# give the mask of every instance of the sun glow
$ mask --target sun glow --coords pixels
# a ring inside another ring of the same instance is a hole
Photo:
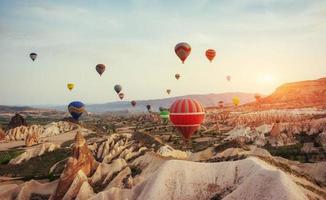
[[[268,74],[266,74],[261,77],[259,82],[268,83],[272,83],[276,80],[275,79],[272,75]]]

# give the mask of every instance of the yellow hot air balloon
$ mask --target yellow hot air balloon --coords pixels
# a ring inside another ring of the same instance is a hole
[[[74,88],[74,84],[73,83],[69,83],[68,82],[67,87],[70,91]]]
[[[239,97],[235,96],[234,96],[232,100],[234,106],[238,106],[240,104],[240,100]]]

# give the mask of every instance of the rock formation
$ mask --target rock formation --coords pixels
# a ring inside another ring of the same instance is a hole
[[[0,126],[0,141],[5,139],[5,133]]]
[[[91,152],[88,148],[85,140],[81,133],[77,132],[75,139],[75,144],[72,151],[72,156],[68,158],[65,169],[62,173],[56,190],[54,194],[50,199],[56,200],[63,199],[65,196],[65,199],[74,199],[78,194],[79,189],[82,185],[87,179],[87,176],[89,176],[95,166],[96,162]]]
[[[43,155],[44,153],[53,151],[59,148],[60,146],[56,144],[50,143],[42,143],[44,144],[39,144],[39,145],[28,148],[26,151],[17,157],[9,161],[11,162],[8,163],[15,165],[19,164],[28,160],[34,157]]]
[[[261,99],[260,103],[265,104],[270,104],[270,106],[273,104],[277,104],[278,107],[282,106],[282,104],[286,107],[306,107],[311,106],[326,105],[326,78],[320,78],[322,79],[314,80],[304,81],[289,83],[283,85],[277,88],[276,91],[269,96]]]
[[[44,129],[42,126],[38,125],[33,125],[28,127],[26,126],[21,126],[11,129],[6,132],[6,140],[10,141],[13,140],[25,140],[27,136],[28,135],[32,134],[36,134],[40,136],[41,136],[42,133]]]
[[[44,126],[38,125],[25,126],[21,126],[8,130],[5,135],[6,135],[6,140],[12,141],[15,140],[25,140],[26,136],[32,134],[40,135],[38,136],[41,138],[48,137],[62,134],[79,128],[81,127],[77,125],[72,123],[61,121],[57,122],[53,122],[48,124]]]
[[[30,147],[31,146],[39,143],[39,134],[36,132],[31,132],[33,133],[29,133],[26,137],[25,141],[25,145],[26,147]]]
[[[19,115],[21,114],[16,113],[15,116],[12,117],[7,127],[7,130],[15,128],[21,126],[27,126],[26,120],[22,117],[24,116]]]

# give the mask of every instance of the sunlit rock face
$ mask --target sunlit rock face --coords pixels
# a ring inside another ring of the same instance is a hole
[[[5,133],[0,126],[0,141],[5,139]]]
[[[16,115],[12,117],[7,127],[7,129],[11,129],[21,126],[27,126],[26,119],[25,121],[24,117],[17,113],[18,114],[14,114]]]
[[[39,143],[39,134],[37,132],[33,132],[31,133],[30,133],[26,136],[25,141],[25,145],[26,147],[30,147],[31,146]]]
[[[61,175],[59,182],[55,192],[50,198],[54,200],[59,199],[63,199],[65,196],[65,199],[74,199],[78,194],[79,188],[82,186],[83,182],[87,181],[87,176],[89,176],[92,171],[94,167],[96,162],[91,152],[88,148],[85,140],[81,133],[77,132],[75,139],[75,144],[72,150],[72,156],[68,158],[65,168]]]
[[[320,78],[322,79],[314,80],[297,82],[289,83],[283,85],[277,88],[275,92],[271,95],[265,98],[261,99],[261,102],[265,104],[269,103],[270,104],[276,103],[281,104],[287,104],[291,107],[295,106],[297,107],[299,106],[304,107],[316,105],[326,105],[326,78]]]

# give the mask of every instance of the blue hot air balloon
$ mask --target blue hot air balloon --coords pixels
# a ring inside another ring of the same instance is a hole
[[[71,115],[74,118],[72,119],[78,120],[81,115],[82,115],[84,111],[85,113],[85,106],[82,102],[78,101],[75,101],[71,102],[68,106],[68,110]]]

